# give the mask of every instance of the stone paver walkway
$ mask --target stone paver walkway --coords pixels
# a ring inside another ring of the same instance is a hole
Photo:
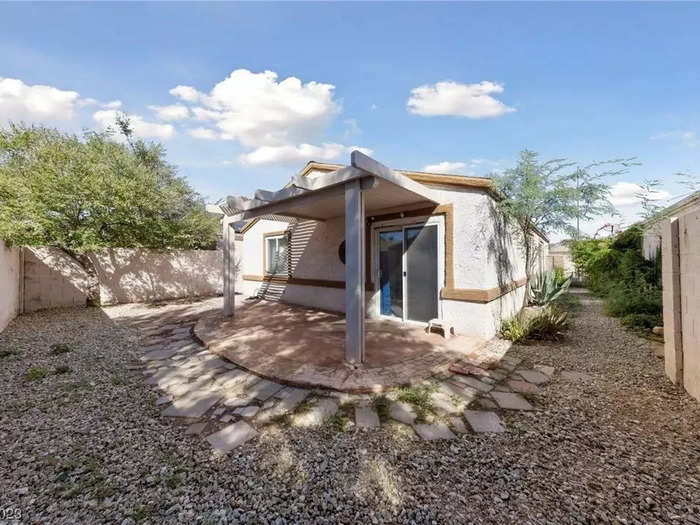
[[[381,428],[384,423],[372,401],[376,396],[332,392],[328,390],[291,387],[258,376],[211,352],[198,342],[193,334],[195,319],[185,319],[161,325],[154,319],[140,327],[144,353],[139,358],[148,383],[161,392],[155,404],[162,408],[162,415],[187,424],[182,434],[203,438],[215,449],[229,451],[256,437],[262,426],[280,421],[299,427],[312,428],[327,424],[337,414],[354,421],[353,427],[370,431]],[[551,380],[584,381],[591,377],[572,371],[558,371],[546,364],[537,365],[530,369],[520,368],[520,360],[504,355],[500,361],[480,366],[469,360],[460,360],[413,388],[429,388],[429,411],[401,400],[401,388],[384,392],[388,403],[387,418],[394,424],[408,425],[421,439],[428,441],[450,439],[467,432],[482,433],[500,433],[508,431],[502,417],[509,411],[530,411],[538,409],[531,396],[547,386]],[[503,354],[505,342],[495,340],[489,344],[499,346],[489,354]]]

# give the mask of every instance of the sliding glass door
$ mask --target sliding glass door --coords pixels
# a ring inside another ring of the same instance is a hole
[[[378,232],[378,239],[380,298],[380,315],[396,317],[405,320],[425,322],[438,317],[439,268],[438,263],[439,252],[438,247],[438,224],[424,224],[419,226],[404,226],[393,229],[383,229]]]

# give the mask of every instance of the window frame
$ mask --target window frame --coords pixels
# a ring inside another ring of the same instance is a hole
[[[290,245],[289,230],[265,233],[263,236],[263,275],[268,276],[282,276],[289,277],[289,251]],[[279,239],[284,239],[286,243],[286,269],[282,272],[273,272],[269,270],[270,257],[269,248],[269,241],[276,239],[279,243]]]

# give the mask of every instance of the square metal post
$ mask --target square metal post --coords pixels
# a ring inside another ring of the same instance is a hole
[[[352,364],[359,364],[364,361],[365,339],[365,299],[364,294],[365,272],[365,208],[361,180],[355,180],[345,183],[345,302],[346,322],[345,355],[346,361]]]

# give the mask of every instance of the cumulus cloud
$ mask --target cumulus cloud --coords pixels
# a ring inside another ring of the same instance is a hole
[[[612,185],[609,200],[615,206],[638,206],[640,202],[639,194],[643,191],[642,187],[636,183],[620,181]],[[661,189],[656,189],[649,194],[650,200],[659,201],[663,201],[669,199],[671,195],[668,191]]]
[[[185,106],[181,104],[173,104],[175,105],[157,106],[153,105],[148,108],[154,111],[159,119],[169,121],[185,119],[189,117],[189,109]]]
[[[325,143],[319,146],[309,144],[270,146],[262,146],[248,153],[242,154],[238,157],[239,161],[245,165],[286,164],[305,162],[312,160],[321,161],[331,161],[336,160],[344,154],[348,154],[354,150],[358,150],[368,155],[372,154],[372,150],[355,146],[346,146],[334,143]]]
[[[426,165],[423,169],[423,171],[435,173],[455,173],[466,168],[467,164],[463,162],[457,162],[444,161],[434,164]]]
[[[73,118],[75,109],[79,102],[80,96],[78,92],[62,90],[52,86],[42,85],[28,85],[18,79],[0,77],[0,120],[5,122],[10,121],[67,121]]]
[[[141,115],[128,115],[134,135],[143,138],[150,138],[167,139],[175,135],[175,128],[170,124],[164,124],[145,121]],[[104,129],[110,128],[114,128],[116,118],[120,113],[114,109],[104,109],[94,113],[93,118],[98,125]]]
[[[177,86],[169,92],[185,102],[198,103],[192,110],[196,118],[203,121],[211,121],[221,139],[236,140],[246,147],[259,148],[265,146],[290,148],[292,144],[304,143],[320,133],[340,110],[340,104],[333,99],[334,85],[312,81],[305,84],[295,76],[278,81],[278,74],[272,71],[254,73],[245,69],[234,70],[226,79],[218,83],[206,94],[190,86]]]
[[[198,101],[200,94],[197,90],[189,86],[179,85],[169,91],[170,94],[188,102],[194,102]]]
[[[218,138],[217,133],[213,130],[206,128],[202,127],[198,127],[190,130],[188,132],[189,135],[196,138],[208,140],[214,140]]]
[[[492,96],[503,92],[503,86],[497,83],[486,81],[473,84],[465,84],[452,81],[442,81],[434,84],[424,85],[413,89],[407,103],[408,112],[424,116],[460,116],[474,119],[494,117],[517,111]]]

